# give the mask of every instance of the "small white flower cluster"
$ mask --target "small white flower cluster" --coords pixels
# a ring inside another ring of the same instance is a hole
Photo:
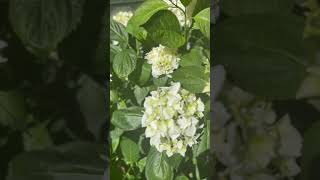
[[[204,105],[200,98],[197,99],[195,95],[181,88],[179,83],[172,83],[171,87],[161,87],[156,91],[152,91],[150,96],[145,99],[144,105],[145,111],[142,120],[142,127],[146,127],[145,133],[146,137],[150,138],[150,144],[155,147],[160,152],[166,151],[166,153],[169,157],[176,153],[178,153],[184,156],[188,146],[191,147],[196,144],[200,134],[196,131],[204,127],[199,123],[204,114]]]
[[[176,51],[167,47],[161,45],[161,44],[157,47],[154,47],[150,52],[146,54],[145,59],[147,59],[147,62],[152,65],[152,76],[156,78],[164,74],[169,76],[170,78],[169,74],[173,72],[173,70],[177,69],[179,65],[180,58],[177,55]]]
[[[185,26],[185,24],[188,26],[190,26],[191,23],[190,20],[186,19],[183,11],[186,11],[186,7],[182,4],[180,0],[164,0],[164,2],[166,2],[169,6],[170,4],[169,10],[176,15],[177,18],[181,26]],[[178,6],[179,8],[175,7]]]
[[[121,11],[117,13],[113,16],[113,20],[115,20],[115,21],[120,23],[125,26],[127,26],[127,24],[130,19],[133,15],[134,14],[130,11]]]

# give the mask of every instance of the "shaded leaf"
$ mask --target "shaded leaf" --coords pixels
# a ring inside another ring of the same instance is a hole
[[[198,48],[193,48],[189,53],[185,54],[181,57],[181,61],[179,62],[180,66],[184,67],[187,66],[201,66],[204,61],[205,57],[203,54],[202,49],[201,47],[196,47]]]
[[[116,152],[118,146],[120,142],[120,138],[124,131],[118,128],[116,128],[111,131],[110,132],[111,143],[112,147],[112,151],[113,153]]]
[[[140,157],[139,148],[138,144],[131,140],[131,139],[125,137],[121,139],[120,145],[122,154],[126,163],[131,164],[132,164],[138,161]]]
[[[103,177],[105,166],[105,162],[100,158],[100,154],[104,152],[103,148],[99,145],[94,144],[90,143],[78,142],[73,143],[46,150],[26,152],[19,155],[14,158],[10,163],[9,167],[9,171],[7,180],[32,180],[36,179],[47,180],[95,180],[100,179]]]
[[[14,91],[10,91],[4,92],[6,91],[0,91],[0,124],[5,126],[9,126],[15,129],[23,129],[26,125],[26,112],[24,99],[21,95]]]
[[[224,65],[231,78],[237,86],[256,95],[277,99],[295,98],[298,89],[305,75],[305,63],[302,45],[302,34],[303,20],[298,17],[290,15],[253,15],[251,16],[244,16],[234,17],[229,20],[224,21],[217,29],[215,36],[216,37],[215,44],[216,51],[214,63]],[[289,28],[293,30],[288,31]]]
[[[152,148],[149,153],[147,159],[146,167],[145,172],[146,178],[149,180],[172,180],[174,175],[173,174],[173,169],[170,164],[168,160],[168,158],[165,153],[161,153],[156,150],[157,149]]]
[[[85,0],[70,0],[66,1],[56,0],[45,0],[47,1],[39,0],[26,1],[24,0],[11,0],[10,3],[10,19],[12,26],[14,30],[23,42],[27,45],[33,48],[49,52],[53,50],[57,47],[58,43],[62,41],[70,32],[76,28],[76,25],[81,21],[83,7]]]
[[[207,8],[203,10],[197,14],[194,18],[196,26],[198,27],[203,34],[203,35],[209,39],[210,39],[210,8]]]
[[[186,67],[182,67],[177,70],[173,73],[173,77],[174,81],[179,82],[180,82],[185,89],[193,93],[202,93],[205,87],[209,81],[209,74],[206,74],[204,73],[205,71],[204,67],[196,66],[188,66]]]
[[[114,111],[112,115],[111,123],[115,126],[125,131],[134,130],[140,127],[141,125],[141,121],[143,113],[142,114],[142,109],[138,107],[133,107],[126,109],[122,109]]]
[[[144,28],[141,27],[141,25],[145,24],[154,14],[161,10],[167,9],[169,7],[168,6],[164,1],[160,0],[147,0],[136,10],[133,16],[129,21],[127,27],[127,32],[131,33],[134,36],[138,39],[141,40],[146,38],[147,34],[147,33]]]
[[[148,38],[152,39],[155,44],[161,44],[168,47],[172,48],[176,48],[180,47],[185,43],[185,39],[183,35],[182,34],[181,28],[179,22],[177,18],[172,12],[167,10],[163,10],[158,12],[150,18],[150,19],[143,27],[146,29],[148,33],[147,38]]]
[[[136,66],[137,57],[136,56],[133,51],[127,50],[122,50],[115,55],[113,62],[113,69],[119,78],[127,78],[129,74],[133,72]]]

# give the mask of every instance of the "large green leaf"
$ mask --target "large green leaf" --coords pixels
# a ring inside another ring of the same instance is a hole
[[[120,138],[123,133],[123,130],[116,127],[116,128],[111,131],[110,130],[111,146],[113,154],[115,152],[116,152],[118,146],[120,142]]]
[[[202,136],[201,135],[199,144],[196,145],[193,149],[194,156],[198,157],[199,156],[203,153],[210,149],[210,130],[208,128],[204,128],[203,131],[204,132]]]
[[[145,28],[148,33],[147,38],[150,38],[156,45],[161,44],[168,47],[173,48],[177,48],[181,46],[185,43],[185,39],[183,35],[182,34],[181,28],[179,22],[177,18],[171,11],[167,10],[157,12],[154,16],[153,15],[150,19],[143,27]]]
[[[22,41],[27,45],[37,50],[46,51],[48,52],[55,49],[57,47],[58,43],[62,41],[71,31],[75,29],[77,24],[81,21],[83,6],[85,0],[28,0],[30,1],[22,0],[10,0],[10,19],[12,26],[14,30]]]
[[[139,158],[140,158],[139,147],[137,143],[136,143],[132,140],[128,138],[124,137],[121,141],[120,144],[121,151],[123,156],[126,163],[131,164],[138,162]]]
[[[214,41],[216,50],[214,63],[219,64],[223,64],[235,84],[248,91],[257,95],[266,97],[279,99],[294,98],[302,80],[305,75],[305,63],[302,44],[303,20],[298,17],[291,15],[255,15],[253,16],[246,16],[234,17],[220,24],[216,32]]]
[[[8,175],[7,180],[32,180],[36,179],[47,180],[94,180],[101,179],[103,176],[104,170],[106,166],[104,161],[99,156],[104,153],[103,148],[99,145],[90,143],[78,142],[61,146],[53,149],[40,151],[32,151],[23,153],[17,156],[10,162]]]
[[[141,27],[141,25],[145,24],[154,14],[161,10],[167,9],[169,7],[168,6],[164,1],[160,0],[146,0],[135,12],[133,16],[129,21],[127,27],[127,31],[137,38],[141,40],[146,38],[147,33],[144,28]]]
[[[132,73],[134,70],[136,66],[137,60],[136,54],[133,52],[129,50],[121,50],[123,51],[119,51],[115,56],[113,60],[113,69],[115,73],[116,73],[118,77],[123,79],[128,77],[130,73]]]
[[[133,81],[142,86],[146,84],[149,80],[151,76],[151,65],[147,63],[147,61],[142,59],[138,59],[136,68],[135,68],[134,72],[131,73],[129,77],[129,79]]]
[[[210,39],[210,8],[207,8],[205,9],[200,12],[194,17],[195,23],[195,24],[200,30],[204,35],[206,37],[209,39]]]
[[[209,74],[205,74],[205,68],[200,66],[188,66],[184,67],[181,67],[173,73],[173,77],[174,81],[179,82],[182,84],[183,88],[184,88],[191,92],[196,93],[202,93],[205,87],[209,81]]]
[[[187,66],[200,66],[204,63],[205,57],[203,54],[202,49],[204,48],[200,47],[195,48],[191,49],[191,51],[185,54],[181,57],[181,61],[179,62],[180,66],[184,67]]]
[[[136,85],[134,88],[134,93],[136,100],[137,101],[139,105],[141,105],[143,101],[150,91],[152,89],[149,87],[140,87]]]
[[[224,0],[222,1],[221,2],[221,9],[229,15],[235,16],[238,15],[248,14],[277,13],[290,13],[292,10],[295,1],[293,0],[244,0],[240,1],[236,0]]]
[[[117,41],[122,44],[125,44],[125,46],[128,42],[128,34],[125,29],[125,28],[122,24],[115,22],[117,21],[111,20],[110,23],[110,40]]]
[[[143,113],[142,114],[142,109],[138,107],[132,107],[132,108],[116,110],[112,115],[111,123],[115,126],[123,130],[129,131],[130,130],[134,130],[140,127],[141,125],[141,120]]]
[[[194,16],[204,9],[210,7],[210,0],[192,0],[190,4],[188,5],[187,9],[187,13],[189,17],[193,17]]]
[[[147,159],[146,167],[145,172],[146,178],[149,180],[172,180],[174,175],[173,174],[173,169],[170,164],[168,158],[165,153],[161,153],[156,150],[157,149],[152,148],[149,153]]]
[[[0,124],[4,126],[9,126],[13,128],[19,129],[23,129],[25,127],[26,123],[26,111],[25,107],[24,98],[18,93],[14,91],[10,91],[4,92],[6,91],[0,91]]]

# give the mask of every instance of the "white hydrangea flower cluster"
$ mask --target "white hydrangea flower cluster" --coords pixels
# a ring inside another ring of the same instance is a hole
[[[170,75],[174,70],[178,68],[180,59],[177,55],[176,51],[175,50],[164,46],[160,44],[158,47],[154,47],[150,52],[146,54],[145,59],[146,59],[148,63],[152,65],[152,73],[153,77],[157,78],[158,77],[161,75],[168,75],[170,78]]]
[[[169,9],[169,10],[175,14],[181,26],[185,26],[185,24],[188,26],[190,26],[191,23],[190,20],[186,19],[184,13],[186,11],[186,7],[182,4],[180,0],[164,0],[164,2],[165,2],[170,6]],[[178,6],[179,8],[175,7]]]
[[[127,26],[127,24],[130,19],[133,15],[134,14],[130,11],[120,11],[113,16],[113,20],[115,20],[115,21],[120,23],[125,26]]]
[[[226,100],[229,107],[220,108],[218,113],[219,106],[213,106],[214,118],[212,123],[218,125],[212,129],[212,143],[214,147],[214,151],[220,163],[224,165],[229,173],[218,173],[221,178],[229,177],[232,180],[256,179],[258,177],[269,177],[265,179],[278,179],[279,176],[291,178],[295,176],[300,172],[300,168],[295,160],[301,155],[302,143],[302,138],[299,132],[291,123],[288,115],[283,116],[278,120],[277,114],[273,111],[271,102],[257,101],[256,97],[248,93],[237,87],[234,87],[226,92]],[[270,167],[274,173],[257,173],[260,172],[271,172]]]
[[[172,83],[171,87],[161,87],[156,91],[152,91],[150,96],[146,97],[144,104],[145,111],[142,120],[142,127],[146,127],[145,133],[146,137],[150,138],[150,144],[156,148],[160,152],[165,151],[169,157],[176,153],[180,153],[184,157],[188,146],[191,147],[196,144],[200,134],[196,131],[204,127],[200,123],[201,118],[204,116],[204,105],[200,98],[197,99],[195,95],[181,88],[180,83]]]

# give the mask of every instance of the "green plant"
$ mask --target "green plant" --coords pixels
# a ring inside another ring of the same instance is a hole
[[[209,149],[210,145],[210,122],[209,117],[210,105],[210,14],[209,1],[186,0],[182,1],[170,0],[147,0],[141,4],[135,12],[119,12],[113,15],[110,21],[110,45],[111,49],[110,58],[111,75],[110,98],[111,128],[110,137],[111,145],[110,149],[111,179],[146,179],[153,180],[160,179],[164,180],[179,179],[201,179],[208,178],[208,170],[204,167],[210,163]]]

